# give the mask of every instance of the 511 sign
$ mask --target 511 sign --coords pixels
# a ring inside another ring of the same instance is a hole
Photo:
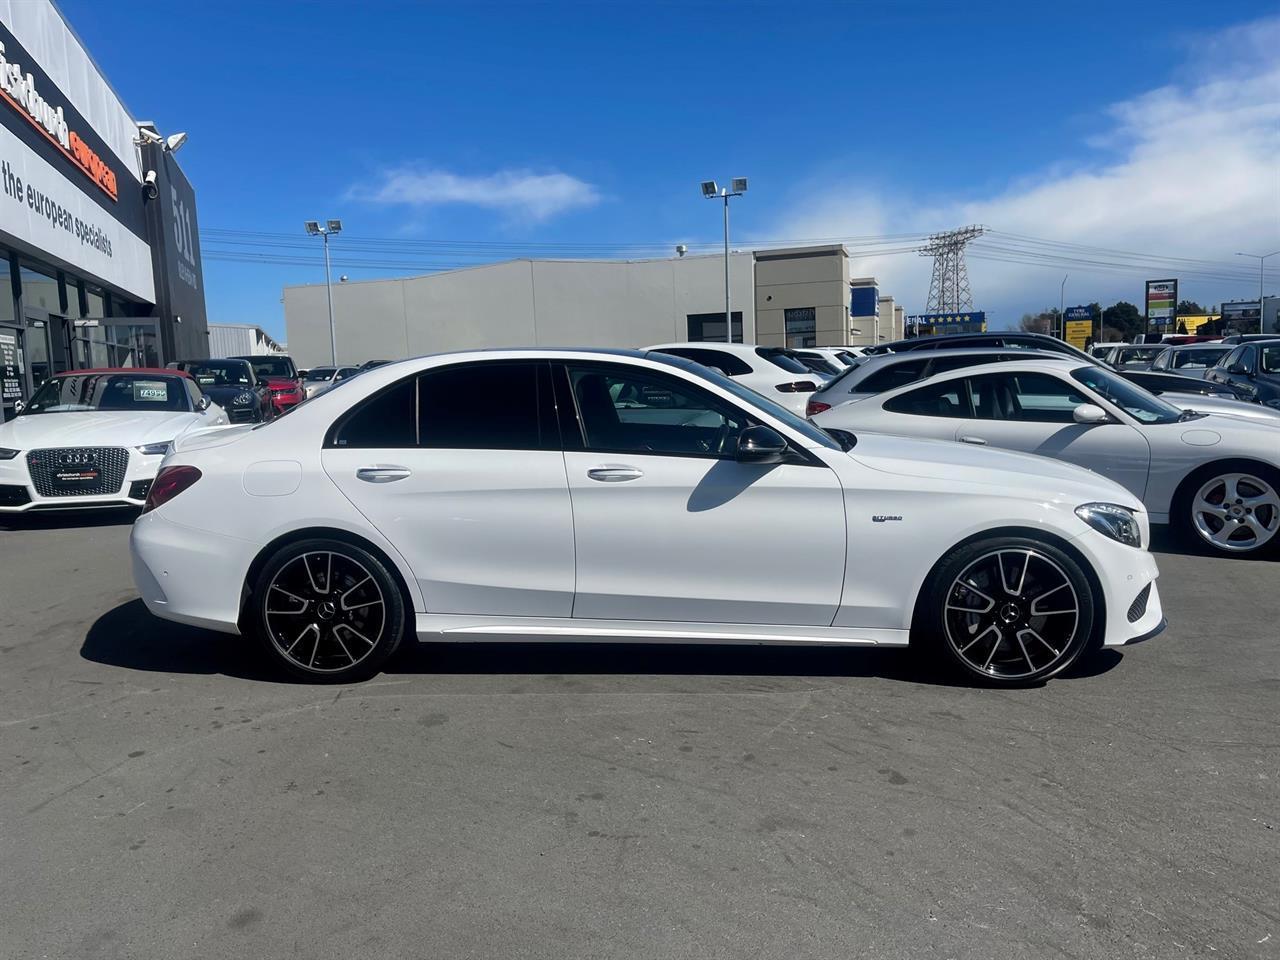
[[[195,270],[196,260],[194,234],[191,223],[191,212],[180,196],[176,188],[170,186],[171,211],[174,238],[180,259],[177,264],[177,270],[181,279],[194,289],[199,289]]]

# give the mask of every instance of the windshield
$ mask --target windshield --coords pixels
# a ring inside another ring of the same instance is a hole
[[[790,373],[807,374],[811,372],[808,368],[781,348],[758,347],[755,352],[764,359]]]
[[[304,378],[307,382],[326,381],[331,380],[335,373],[334,368],[313,368],[308,370]]]
[[[251,363],[257,376],[262,377],[292,378],[296,377],[296,369],[289,357],[279,356],[251,356],[237,359],[244,359]]]
[[[185,364],[184,368],[202,387],[215,386],[234,386],[250,384],[249,366],[241,361],[227,361],[211,360]]]
[[[183,378],[141,374],[112,373],[59,376],[46,381],[37,391],[21,415],[67,412],[100,411],[189,411],[191,407]]]
[[[1174,369],[1202,369],[1214,366],[1221,357],[1231,350],[1218,348],[1197,348],[1193,349],[1176,350],[1172,352],[1173,365]]]
[[[1089,366],[1072,371],[1072,377],[1093,390],[1143,424],[1178,422],[1182,417],[1182,411],[1155,396],[1146,390],[1101,367]]]
[[[826,448],[840,450],[846,449],[822,429],[788,410],[767,397],[707,367],[687,359],[654,353],[651,357],[697,374],[723,388],[748,404],[764,411],[798,433]]]
[[[1120,364],[1145,361],[1152,358],[1165,348],[1161,346],[1139,346],[1135,347],[1127,347],[1120,350],[1115,361]]]

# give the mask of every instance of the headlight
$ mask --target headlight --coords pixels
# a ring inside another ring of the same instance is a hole
[[[21,452],[15,449],[0,447],[0,460],[12,460]]]
[[[1118,542],[1134,547],[1141,547],[1141,529],[1134,511],[1120,505],[1108,503],[1089,503],[1076,508],[1075,513],[1081,520],[1100,533]]]
[[[237,405],[247,405],[252,403],[253,399],[253,395],[248,392],[241,392],[235,396],[233,403]]]
[[[173,441],[160,442],[141,445],[135,448],[140,453],[147,456],[161,456],[171,452]]]

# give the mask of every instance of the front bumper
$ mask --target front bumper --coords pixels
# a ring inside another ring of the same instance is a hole
[[[112,492],[87,495],[44,496],[38,492],[27,465],[26,450],[11,460],[0,461],[0,513],[18,513],[128,507],[139,508],[144,505],[147,494],[163,460],[163,456],[145,456],[132,449],[120,488]]]
[[[1126,546],[1091,530],[1071,542],[1085,554],[1100,582],[1105,609],[1102,645],[1114,647],[1149,639],[1164,630],[1165,618],[1158,586],[1159,570],[1155,557],[1147,551]],[[1148,535],[1144,525],[1144,537]]]

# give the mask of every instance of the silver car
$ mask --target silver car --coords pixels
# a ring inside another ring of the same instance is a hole
[[[824,428],[939,439],[1037,454],[1084,466],[1123,485],[1143,500],[1153,523],[1167,523],[1223,554],[1242,555],[1271,550],[1280,544],[1280,435],[1275,426],[1244,418],[1179,409],[1102,367],[1061,359],[1038,359],[971,367],[942,374],[816,414],[812,420]]]
[[[1175,373],[1186,376],[1204,378],[1208,370],[1217,365],[1219,361],[1234,349],[1232,345],[1217,343],[1193,343],[1166,347],[1153,361],[1150,369],[1153,371]]]

